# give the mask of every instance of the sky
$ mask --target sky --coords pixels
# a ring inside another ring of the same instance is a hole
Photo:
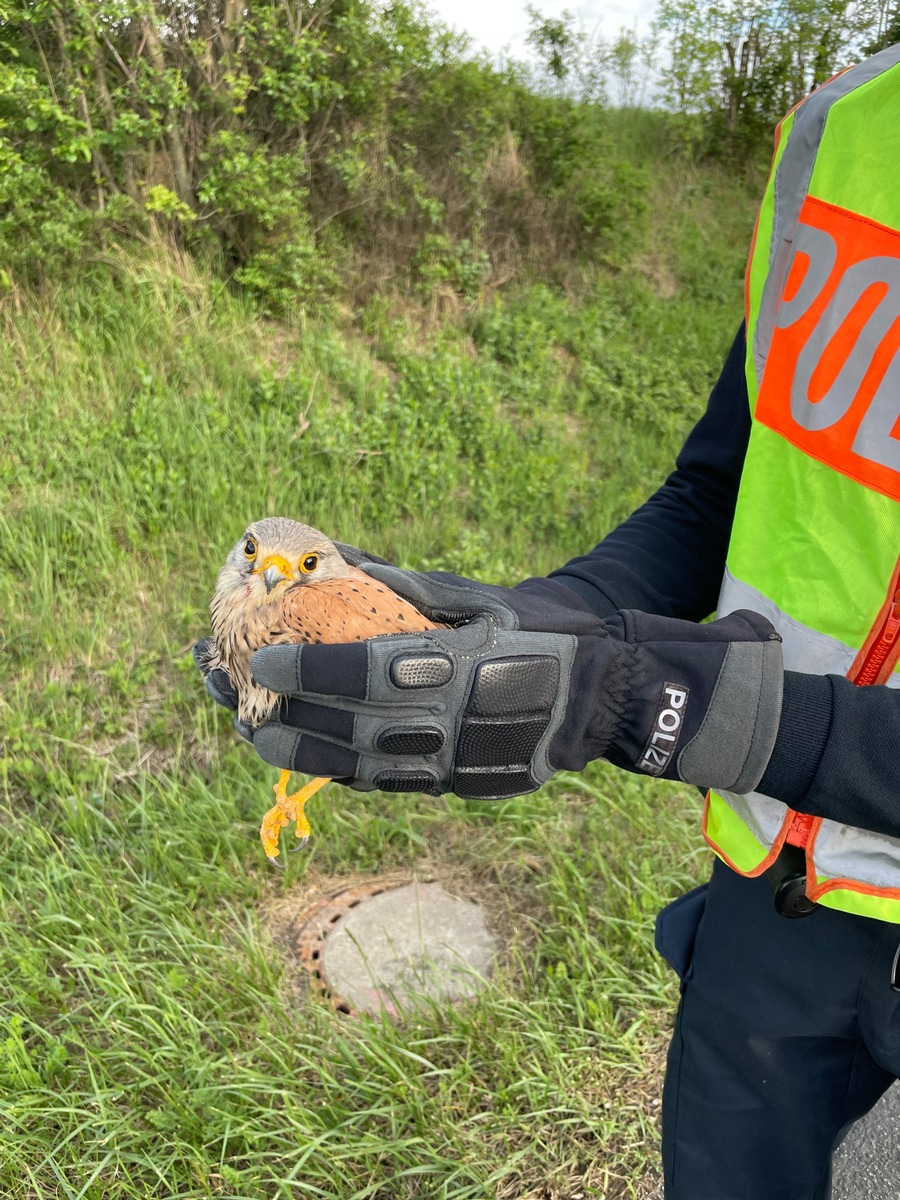
[[[505,49],[514,57],[526,57],[525,37],[528,29],[527,0],[427,0],[427,6],[439,16],[445,24],[468,33],[494,57]],[[559,17],[566,9],[575,16],[578,27],[590,36],[598,36],[608,41],[614,38],[622,26],[633,28],[636,20],[639,34],[646,33],[657,8],[657,0],[541,0],[531,0],[543,16]]]

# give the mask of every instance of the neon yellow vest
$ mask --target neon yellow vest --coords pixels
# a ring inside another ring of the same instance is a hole
[[[753,420],[718,610],[719,616],[743,607],[767,615],[783,637],[786,670],[847,675],[858,684],[900,684],[900,519],[900,46],[894,46],[837,77],[809,97],[781,123],[771,176],[761,206],[747,270],[747,380]],[[796,817],[783,803],[759,794],[709,793],[703,832],[719,856],[744,875],[758,875],[770,865],[786,839],[806,845],[808,894],[823,905],[900,923],[900,841],[826,820]]]

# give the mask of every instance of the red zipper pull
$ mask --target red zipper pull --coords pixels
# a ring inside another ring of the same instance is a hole
[[[815,818],[808,814],[793,812],[791,823],[785,836],[785,841],[789,844],[801,848],[805,848],[809,839],[812,824]]]
[[[885,631],[885,639],[892,644],[900,627],[900,591],[894,595],[892,606]]]

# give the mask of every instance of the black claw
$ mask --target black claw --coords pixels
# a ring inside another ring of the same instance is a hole
[[[272,856],[267,856],[269,862],[276,867],[281,870],[286,869],[286,864],[282,863],[276,858]]]
[[[299,840],[299,844],[292,849],[287,852],[291,853],[296,853],[305,848],[310,839],[308,835]]]

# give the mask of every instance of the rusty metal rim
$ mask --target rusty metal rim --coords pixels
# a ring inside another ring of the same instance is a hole
[[[324,974],[323,957],[327,938],[338,921],[361,903],[378,895],[408,885],[408,879],[388,882],[378,881],[345,889],[333,896],[321,898],[292,922],[287,933],[287,942],[294,955],[309,975],[310,983],[320,995],[329,1000],[335,1011],[358,1018],[361,1014],[346,999],[332,989]]]

